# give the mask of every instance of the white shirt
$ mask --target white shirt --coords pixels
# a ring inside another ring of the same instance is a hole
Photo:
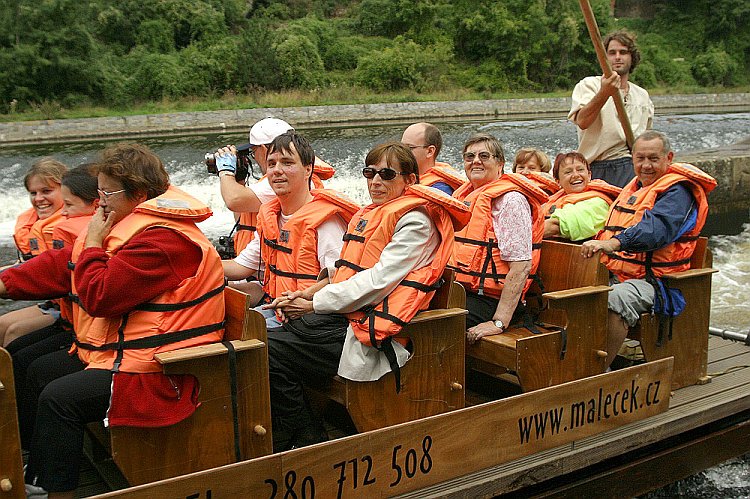
[[[339,258],[343,242],[343,237],[347,228],[347,223],[337,215],[325,221],[316,229],[317,235],[317,251],[318,261],[321,268],[327,268],[330,276],[335,272],[335,262]],[[255,237],[234,260],[238,264],[251,270],[261,271],[260,244],[260,238]],[[282,228],[293,215],[284,215],[279,211],[278,224]]]
[[[626,144],[625,135],[619,120],[613,98],[608,98],[597,117],[586,130],[577,127],[579,150],[590,162],[597,160],[610,160],[631,156]],[[654,106],[647,91],[629,81],[629,92],[624,104],[635,138],[651,127],[654,113]],[[601,76],[593,76],[585,78],[578,83],[573,91],[571,109],[567,118],[575,123],[575,118],[579,110],[589,103],[601,87]]]
[[[313,296],[313,306],[316,313],[343,313],[356,311],[366,305],[381,303],[411,271],[431,264],[440,243],[440,236],[435,225],[423,209],[419,208],[407,213],[397,222],[393,236],[382,252],[379,260],[372,268],[361,271],[345,281],[327,285]],[[351,327],[349,326],[337,374],[345,378],[357,381],[369,381],[376,380],[392,370],[384,354],[375,348],[363,344],[357,340]],[[392,342],[399,366],[405,365],[409,358],[409,353],[399,342]]]
[[[274,199],[276,195],[272,188],[268,179],[265,175],[262,179],[253,184],[248,185],[248,187],[258,198],[262,204],[266,203]]]

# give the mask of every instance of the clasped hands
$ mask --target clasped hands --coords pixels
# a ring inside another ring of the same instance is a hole
[[[262,306],[263,309],[274,309],[278,318],[281,322],[286,322],[291,319],[296,319],[307,313],[314,312],[313,305],[312,296],[308,296],[304,291],[284,291],[281,296],[276,298],[270,303]]]

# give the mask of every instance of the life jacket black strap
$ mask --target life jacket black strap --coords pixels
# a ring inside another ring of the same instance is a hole
[[[197,337],[223,329],[225,325],[224,321],[221,322],[173,332],[168,332],[156,335],[130,340],[124,340],[116,342],[108,343],[98,346],[76,340],[75,342],[78,347],[85,350],[98,351],[121,350],[129,349],[133,350],[138,349],[155,348],[169,344],[183,341]],[[127,321],[125,318],[120,326],[123,332]]]
[[[645,266],[649,266],[652,268],[665,268],[681,266],[690,263],[690,258],[688,258],[671,262],[648,262],[647,264],[648,256],[646,260],[642,260],[635,258],[630,258],[624,257],[617,253],[613,253],[608,256],[613,259],[637,265]],[[652,252],[648,252],[647,255],[651,253]]]
[[[353,241],[361,243],[365,243],[365,238],[364,236],[360,236],[349,233],[345,233],[342,238],[344,242],[349,241]]]
[[[238,223],[236,227],[237,227],[237,231],[250,231],[254,232],[258,230],[256,226],[240,224]]]
[[[608,231],[617,232],[621,232],[625,230],[627,228],[623,226],[604,226],[603,230]]]
[[[222,344],[228,349],[228,363],[230,378],[230,386],[233,422],[234,440],[235,456],[236,462],[242,461],[242,456],[240,442],[239,413],[238,406],[237,362],[236,351],[231,341],[223,341]]]
[[[399,284],[407,287],[411,287],[426,293],[430,292],[435,291],[441,288],[444,283],[444,279],[441,278],[432,285],[420,283],[416,281],[407,280],[407,279],[402,280]]]
[[[278,276],[299,279],[310,279],[314,280],[318,278],[317,274],[313,275],[314,274],[306,274],[298,273],[283,271],[279,269],[274,265],[269,264],[269,268],[270,272]]]
[[[635,214],[637,210],[633,209],[625,208],[618,204],[614,206],[614,210],[616,210],[625,213],[631,214]]]
[[[496,242],[492,240],[488,241],[473,239],[462,237],[456,236],[454,241],[461,243],[474,245],[484,247],[491,248]]]
[[[377,311],[371,306],[367,307],[367,310],[365,311],[366,319],[368,321],[368,332],[369,332],[370,343],[373,347],[384,353],[391,369],[394,374],[396,393],[400,393],[401,382],[400,382],[400,366],[398,365],[397,357],[392,344],[392,337],[388,337],[379,342],[377,340],[375,335],[375,317],[377,315],[383,316],[384,314],[391,317],[390,314],[387,314],[387,296],[383,302],[384,312],[382,312],[383,315],[378,314]]]
[[[288,254],[292,254],[292,249],[288,247],[280,245],[276,240],[274,240],[268,239],[264,237],[263,240],[264,244],[274,249],[275,250]]]
[[[221,293],[225,289],[225,285],[223,282],[220,286],[193,300],[177,303],[144,303],[136,306],[133,310],[153,312],[170,312],[184,309],[192,307],[201,303]]]
[[[358,272],[365,270],[365,268],[357,265],[347,260],[342,259],[338,259],[334,264],[337,269],[341,267],[346,267]]]

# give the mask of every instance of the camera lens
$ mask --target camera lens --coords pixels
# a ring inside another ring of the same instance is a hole
[[[218,173],[216,165],[215,155],[212,153],[206,153],[204,157],[204,162],[207,168],[207,172],[210,174],[216,174]]]

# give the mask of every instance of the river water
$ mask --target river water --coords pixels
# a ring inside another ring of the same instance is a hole
[[[201,225],[202,230],[213,240],[228,232],[233,222],[231,214],[223,205],[216,177],[208,175],[202,160],[204,153],[226,144],[246,143],[246,134],[139,139],[154,150],[164,161],[173,183],[210,205],[215,215]],[[439,159],[459,166],[462,142],[474,131],[491,132],[504,143],[508,168],[517,149],[527,146],[540,148],[552,157],[559,152],[573,150],[576,146],[575,127],[562,118],[521,121],[473,121],[439,123],[445,143]],[[0,149],[0,241],[0,263],[8,263],[13,257],[12,232],[15,218],[30,205],[22,183],[22,176],[33,161],[42,156],[51,155],[70,166],[94,160],[105,142],[24,146]],[[750,224],[746,224],[742,233],[711,236],[710,246],[714,253],[714,267],[721,271],[713,277],[712,308],[712,326],[743,331],[750,331],[750,302],[745,291],[750,284]],[[336,176],[327,183],[328,187],[340,190],[362,204],[368,202],[364,179],[360,173],[366,153],[375,144],[392,139],[399,139],[405,125],[374,125],[349,128],[311,128],[302,130],[311,141],[317,155],[336,167]],[[745,138],[750,130],[750,113],[721,114],[666,115],[654,117],[654,128],[668,134],[676,153],[728,145]],[[650,497],[750,497],[750,457],[729,462],[655,492]],[[10,301],[0,300],[0,313],[15,307]]]

